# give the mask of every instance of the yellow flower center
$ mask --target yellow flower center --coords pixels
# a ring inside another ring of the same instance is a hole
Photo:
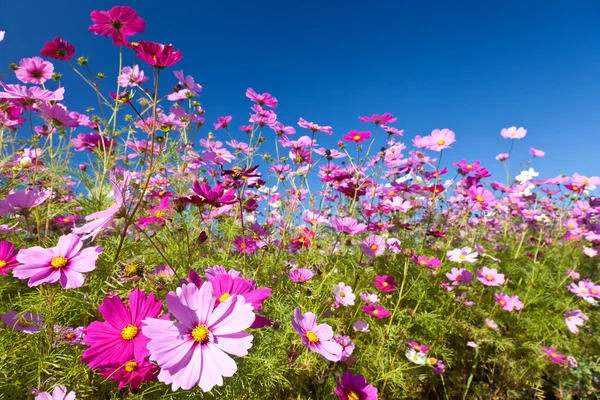
[[[573,230],[575,228],[574,225],[569,225],[568,228],[569,230]]]
[[[486,280],[491,281],[493,280],[493,277],[491,275],[487,275],[489,276],[486,276]]]
[[[66,339],[68,340],[72,340],[75,336],[75,334],[73,333],[67,333],[65,336]]]
[[[314,218],[310,220],[311,225],[312,224],[314,224],[318,221]]]
[[[505,305],[506,304],[504,300],[500,300],[499,303],[501,305]]]
[[[433,365],[437,363],[437,359],[433,357],[429,358],[429,362],[432,366]]]
[[[573,190],[576,191],[580,190],[579,189],[579,187],[577,186],[573,186]]]
[[[438,140],[437,144],[441,146],[442,145],[444,145],[445,141],[441,139],[439,140]]]
[[[347,295],[343,292],[340,292],[339,295],[340,297],[344,297]]]
[[[133,275],[137,273],[138,269],[138,265],[135,263],[130,263],[124,267],[124,272],[128,275]]]
[[[484,198],[482,196],[478,195],[477,197],[476,195],[476,200],[479,202],[483,202],[484,200]]]
[[[361,139],[361,136],[357,135],[355,135],[354,137],[353,135],[353,140],[357,141]]]
[[[590,292],[590,293],[595,295],[596,293],[597,295],[597,291],[595,289],[591,289]]]
[[[383,287],[388,287],[389,286],[388,282],[385,282],[385,280],[382,284]]]
[[[572,318],[570,316],[566,318],[568,321],[571,321]]]
[[[6,266],[7,264],[5,260],[0,260],[0,268],[2,268]]]
[[[64,216],[63,221],[64,223],[68,223],[69,222],[69,218],[65,217]]]
[[[191,333],[192,336],[195,341],[202,344],[206,343],[209,339],[209,331],[206,325],[199,325],[193,329]]]
[[[230,296],[230,294],[229,293],[225,293],[221,295],[219,299],[219,303],[220,301],[221,303],[227,300]]]
[[[166,212],[162,210],[160,210],[155,212],[155,217],[161,218],[165,216],[166,214]]]
[[[359,395],[353,391],[351,391],[347,396],[347,400],[361,400]]]
[[[582,185],[588,185],[589,181],[588,179],[584,179],[582,183],[584,184]]]
[[[469,170],[473,168],[472,165],[468,165],[467,168],[468,170],[469,168]]]
[[[421,260],[419,263],[419,264],[424,265],[426,264],[426,260]]]
[[[515,132],[511,132],[510,135],[512,137],[513,137],[517,134]]]
[[[388,194],[389,196],[393,196],[395,194],[394,191],[389,191]]]
[[[374,244],[370,247],[372,249],[370,250],[376,251],[378,248],[378,246]]]
[[[463,260],[464,258],[465,260],[466,256],[462,254],[460,256],[459,254],[459,259]]]
[[[374,315],[378,315],[379,314],[379,310],[375,309],[373,312]]]
[[[65,257],[61,256],[57,257],[56,257],[51,260],[51,265],[52,267],[57,269],[65,267],[68,263],[68,261]]]
[[[138,327],[134,325],[129,324],[122,330],[121,335],[122,338],[128,341],[134,339],[137,335],[139,331]]]
[[[587,294],[587,290],[585,289],[581,289],[581,293],[585,294],[586,292]]]
[[[307,339],[312,343],[317,343],[319,340],[318,336],[313,332],[311,331],[307,331],[306,334]]]
[[[552,353],[551,356],[552,358],[556,358],[557,356],[557,354],[556,353]]]
[[[125,364],[125,368],[126,372],[133,372],[137,370],[138,366],[138,364],[134,361],[130,361]]]

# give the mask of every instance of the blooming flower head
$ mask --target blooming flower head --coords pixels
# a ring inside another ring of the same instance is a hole
[[[435,129],[427,139],[426,148],[430,150],[439,151],[450,148],[450,144],[454,143],[456,141],[454,132],[448,129],[441,129],[443,130]]]
[[[384,124],[388,124],[397,121],[397,118],[393,117],[392,114],[388,113],[384,113],[383,115],[374,114],[373,113],[371,117],[366,116],[362,116],[358,118],[361,122],[371,122],[377,124],[375,125]]]
[[[339,304],[345,306],[349,306],[354,305],[356,295],[352,292],[352,288],[341,281],[340,283],[334,286],[334,292],[336,300]]]
[[[327,216],[324,215],[318,211],[314,210],[305,210],[303,213],[303,221],[312,225],[320,225],[325,224],[329,221],[328,220]]]
[[[457,268],[453,267],[449,273],[446,273],[446,277],[451,281],[452,281],[453,285],[457,285],[461,283],[468,285],[472,280],[473,276],[474,275],[467,270],[463,268]]]
[[[563,315],[566,324],[569,330],[573,333],[577,333],[579,330],[578,326],[582,326],[585,320],[588,320],[588,317],[581,310],[577,309],[576,310],[566,311]]]
[[[82,361],[92,368],[113,364],[121,365],[131,360],[142,361],[148,356],[147,346],[149,339],[141,330],[145,325],[142,319],[158,317],[162,310],[162,302],[154,297],[153,292],[148,295],[136,288],[129,295],[129,308],[118,296],[106,297],[98,309],[104,318],[105,322],[94,321],[87,327],[84,342],[90,347],[82,353]]]
[[[29,313],[19,313],[13,310],[11,310],[2,315],[2,322],[12,329],[21,332],[31,334],[36,333],[41,331],[42,324],[44,319],[41,315]]]
[[[294,269],[289,272],[289,277],[292,282],[301,283],[303,283],[309,281],[314,275],[314,273],[308,269],[304,268],[296,268],[298,269]]]
[[[298,306],[291,317],[291,322],[293,327],[300,335],[304,346],[317,353],[327,360],[336,362],[341,360],[343,347],[333,340],[333,331],[330,325],[324,324],[317,324],[316,320],[316,316],[313,312],[308,312],[303,315]]]
[[[213,293],[212,282],[204,282],[199,289],[195,284],[184,284],[175,291],[168,293],[166,301],[169,311],[179,322],[153,318],[145,318],[142,333],[151,339],[147,346],[150,353],[150,359],[156,361],[161,369],[158,378],[161,382],[172,385],[174,391],[180,388],[188,390],[197,385],[206,393],[216,385],[223,386],[223,376],[230,377],[238,370],[234,360],[225,353],[243,357],[252,345],[253,335],[242,331],[251,326],[255,319],[252,304],[246,302],[242,296],[234,295],[214,306],[218,300]]]
[[[128,87],[126,86],[134,87],[140,85],[145,82],[150,78],[144,75],[144,71],[140,69],[138,65],[136,65],[132,68],[127,66],[122,69],[121,73],[118,77],[118,82],[121,87]]]
[[[259,94],[255,92],[252,88],[248,88],[246,94],[247,97],[261,106],[265,106],[273,108],[276,108],[278,104],[278,100],[273,96],[268,93]]]
[[[73,391],[67,393],[67,388],[61,385],[56,387],[55,387],[51,394],[47,392],[40,392],[35,398],[35,400],[76,400],[76,393]]]
[[[306,121],[302,118],[300,118],[298,124],[300,127],[311,130],[313,133],[320,132],[330,135],[332,134],[332,127],[330,126],[320,126],[312,122],[308,122]]]
[[[99,36],[112,37],[114,45],[127,45],[128,43],[126,38],[145,31],[145,22],[131,7],[125,6],[114,6],[110,11],[101,11],[95,10],[91,12],[90,16],[94,24],[89,27],[89,30]]]
[[[427,363],[431,366],[433,372],[437,374],[441,374],[445,372],[445,366],[442,360],[441,359],[437,359],[434,357],[430,357],[427,359]]]
[[[55,324],[54,330],[57,336],[57,342],[67,343],[71,345],[78,345],[84,343],[83,339],[84,335],[84,328],[80,326],[76,328],[68,327],[63,327]]]
[[[380,301],[379,297],[375,294],[372,294],[361,292],[360,295],[361,300],[367,304],[371,303],[375,304],[379,302]]]
[[[65,87],[61,87],[54,91],[46,90],[40,87],[35,86],[31,87],[27,87],[19,85],[9,84],[4,84],[0,81],[0,85],[5,91],[0,93],[0,99],[17,99],[25,101],[32,105],[36,101],[62,101],[64,98]]]
[[[413,341],[408,341],[404,343],[416,352],[420,352],[426,354],[427,354],[428,351],[429,353],[430,347],[427,346]]]
[[[495,157],[496,159],[497,160],[502,162],[508,159],[510,155],[507,153],[500,153]]]
[[[347,133],[349,134],[343,135],[343,139],[350,142],[360,143],[365,141],[366,140],[371,137],[371,133],[369,132],[365,132],[351,131]]]
[[[382,306],[376,306],[373,304],[366,304],[368,305],[363,305],[363,310],[366,314],[374,316],[379,319],[388,317],[392,314]]]
[[[504,284],[505,280],[505,275],[500,273],[496,269],[492,269],[484,267],[477,272],[477,278],[480,282],[486,286],[498,286]]]
[[[232,117],[230,116],[226,116],[224,117],[220,117],[218,118],[218,122],[214,124],[215,131],[223,128],[223,129],[227,128],[232,119]]]
[[[575,280],[580,278],[580,273],[577,272],[573,270],[569,269],[567,269],[566,272],[567,276]]]
[[[11,242],[7,241],[2,241],[0,244],[0,275],[6,275],[6,271],[15,268],[18,264],[16,259],[17,253],[14,246]]]
[[[342,352],[341,361],[344,362],[348,362],[350,357],[355,349],[355,344],[349,336],[341,335],[335,335],[333,338],[334,341],[339,344],[342,348]]]
[[[140,58],[151,66],[159,70],[172,66],[183,58],[180,50],[175,50],[172,45],[166,45],[158,43],[146,41],[140,41],[138,45],[135,48],[137,54]]]
[[[356,331],[361,332],[369,332],[369,324],[361,320],[357,320],[353,325],[353,329]]]
[[[543,353],[547,355],[551,360],[554,364],[567,364],[565,357],[567,357],[563,354],[559,354],[557,353],[555,348],[551,348],[544,346],[543,347]]]
[[[40,53],[43,56],[51,58],[58,60],[68,60],[74,56],[75,51],[75,47],[59,37],[55,37],[55,39],[51,42],[46,42],[43,48]]]
[[[435,257],[429,258],[426,256],[413,256],[411,259],[415,262],[420,266],[425,268],[434,269],[434,270],[442,266],[442,264],[439,259]]]
[[[392,276],[382,275],[384,276],[376,276],[375,281],[372,283],[383,292],[385,293],[390,292],[396,290],[397,284],[394,277]]]
[[[345,217],[341,218],[333,217],[331,221],[331,226],[341,232],[345,233],[352,236],[361,233],[365,231],[367,227],[365,224],[359,223],[354,219],[349,217]]]
[[[16,77],[23,83],[37,84],[40,85],[52,77],[54,69],[53,64],[38,57],[33,57],[31,58],[25,58],[19,61],[19,67],[15,72]]]
[[[336,388],[333,393],[338,397],[339,400],[378,400],[378,389],[372,385],[368,385],[366,379],[361,375],[355,375],[350,372],[344,372],[336,382]]]
[[[427,362],[427,357],[425,353],[420,352],[411,348],[406,351],[405,355],[408,360],[415,364],[419,365],[423,365]]]
[[[464,247],[459,249],[449,250],[447,253],[448,260],[459,263],[466,262],[473,263],[477,261],[478,252],[474,251],[469,247]]]
[[[139,387],[143,381],[149,381],[156,380],[158,375],[158,367],[146,359],[140,360],[130,360],[121,364],[117,363],[101,366],[97,372],[106,379],[112,379],[119,382],[118,389],[119,390],[123,389],[126,385],[130,385],[130,389],[133,391]]]
[[[527,170],[521,171],[521,173],[515,177],[516,181],[521,184],[530,181],[536,177],[540,174],[533,169],[534,168],[530,168]]]
[[[375,257],[383,255],[386,248],[386,242],[381,236],[377,235],[371,235],[365,239],[361,244],[361,249],[364,254],[369,257]]]
[[[48,249],[37,246],[20,250],[16,260],[22,264],[14,268],[13,276],[20,279],[29,279],[28,286],[30,287],[39,285],[43,283],[53,283],[59,281],[64,289],[81,287],[84,282],[84,272],[89,272],[95,269],[96,261],[102,250],[101,246],[91,247],[81,250],[83,243],[80,237],[73,234],[60,236],[56,246]]]
[[[36,207],[43,203],[50,195],[51,191],[46,189],[39,191],[37,190],[27,189],[23,191],[18,191],[10,194],[4,199],[0,201],[0,215],[5,215],[3,214],[25,211],[31,208]]]
[[[502,129],[500,134],[503,138],[508,139],[520,139],[526,136],[527,130],[526,130],[522,127],[517,128],[516,126],[512,126],[512,127]]]
[[[486,318],[485,323],[486,327],[491,328],[489,329],[497,330],[498,328],[498,326],[496,322],[490,319]]]
[[[544,151],[533,148],[530,148],[529,151],[530,154],[534,156],[532,157],[541,157],[545,156],[545,152]]]
[[[577,295],[577,297],[583,297],[581,298],[589,297],[590,295],[590,291],[589,289],[586,281],[580,281],[577,283],[571,283],[569,286],[569,290],[573,293]]]

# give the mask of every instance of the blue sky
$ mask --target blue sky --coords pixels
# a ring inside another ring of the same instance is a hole
[[[457,143],[444,156],[445,161],[480,159],[499,180],[504,180],[504,169],[494,158],[496,154],[507,151],[510,143],[499,136],[500,129],[514,125],[526,127],[528,134],[513,149],[513,177],[517,173],[515,164],[529,160],[528,148],[533,147],[546,151],[546,157],[533,163],[543,178],[563,173],[600,174],[598,151],[600,147],[600,3],[593,1],[457,1],[260,1],[161,2],[135,1],[121,4],[103,0],[90,2],[72,0],[53,2],[32,0],[25,3],[10,1],[2,3],[0,29],[8,32],[0,47],[0,71],[5,72],[7,63],[38,54],[44,43],[58,35],[76,45],[76,54],[89,56],[91,67],[114,79],[118,69],[117,52],[110,40],[88,32],[89,14],[93,9],[107,10],[114,5],[131,5],[147,22],[146,32],[132,38],[171,43],[182,51],[184,58],[176,67],[194,76],[204,89],[200,99],[207,112],[207,123],[215,122],[218,116],[233,115],[233,128],[247,123],[249,102],[244,95],[247,86],[277,96],[281,105],[275,110],[284,124],[296,126],[299,117],[334,128],[334,137],[322,137],[322,143],[331,145],[350,129],[365,130],[368,126],[358,121],[357,116],[388,112],[399,118],[393,125],[405,131],[405,143],[436,128],[450,128],[457,134]],[[78,83],[69,69],[57,61],[55,69],[65,73],[66,103],[70,109],[81,111],[93,104],[95,98]],[[175,83],[168,69],[165,75]]]

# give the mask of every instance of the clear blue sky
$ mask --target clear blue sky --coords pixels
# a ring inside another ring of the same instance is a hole
[[[44,43],[58,35],[76,45],[76,55],[89,55],[92,68],[115,78],[118,55],[109,38],[98,37],[87,30],[92,9],[106,10],[115,5],[130,5],[147,21],[146,33],[131,38],[171,43],[182,51],[184,58],[176,67],[194,76],[204,89],[200,99],[207,112],[207,123],[215,122],[218,116],[233,115],[233,127],[247,123],[249,102],[243,95],[247,87],[275,95],[281,103],[276,110],[280,121],[295,127],[299,117],[334,128],[334,137],[322,139],[330,145],[349,130],[367,128],[356,117],[389,111],[400,119],[392,125],[404,130],[407,145],[414,136],[428,134],[435,128],[451,128],[459,140],[444,157],[448,161],[481,159],[499,180],[504,180],[503,169],[493,157],[507,150],[510,143],[499,136],[501,128],[517,125],[528,129],[527,137],[515,144],[513,164],[530,159],[528,148],[533,147],[546,151],[546,157],[533,163],[543,178],[563,173],[600,174],[600,3],[596,1],[294,1],[137,1],[129,2],[60,0],[56,2],[32,0],[25,2],[3,1],[0,17],[0,30],[7,31],[5,42],[0,43],[0,71],[5,72],[7,63],[38,54]],[[66,103],[70,109],[82,111],[95,100],[88,92],[73,90],[74,74],[57,61],[57,70],[66,73]]]

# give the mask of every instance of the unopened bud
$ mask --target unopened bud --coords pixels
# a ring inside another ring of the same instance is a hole
[[[85,57],[79,57],[77,60],[78,64],[82,66],[86,65],[88,63],[88,59]]]
[[[23,156],[19,162],[19,165],[23,168],[29,168],[32,164],[32,160],[30,157],[26,156]]]

